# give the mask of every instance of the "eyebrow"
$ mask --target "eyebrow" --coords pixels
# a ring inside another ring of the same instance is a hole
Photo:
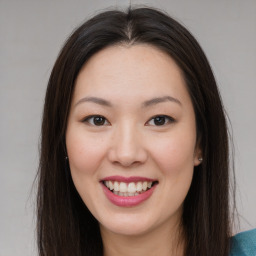
[[[179,104],[180,106],[182,105],[180,101],[177,99],[173,97],[169,96],[162,96],[164,97],[159,97],[153,98],[142,103],[142,107],[149,107],[153,105],[154,105],[168,101],[170,101]],[[76,106],[79,104],[86,102],[92,102],[103,106],[112,107],[113,105],[108,101],[104,99],[96,97],[85,97],[81,99],[74,105]]]
[[[101,98],[95,97],[85,97],[81,99],[74,105],[77,106],[79,104],[86,102],[92,102],[103,106],[112,107],[112,104],[108,101]]]
[[[181,102],[177,99],[173,97],[169,96],[162,96],[164,97],[159,97],[153,98],[144,102],[142,105],[143,107],[147,107],[158,104],[158,103],[162,103],[163,102],[169,101],[179,104],[181,106],[182,106]]]

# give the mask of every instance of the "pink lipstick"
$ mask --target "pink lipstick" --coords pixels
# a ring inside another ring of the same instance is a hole
[[[102,187],[105,194],[108,199],[114,204],[121,207],[132,207],[138,205],[151,197],[158,183],[156,180],[148,178],[135,176],[131,177],[115,176],[109,176],[101,180]]]

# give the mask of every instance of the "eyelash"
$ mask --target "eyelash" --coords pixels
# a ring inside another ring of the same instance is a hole
[[[152,121],[156,121],[156,118],[163,118],[165,119],[164,124],[158,125],[156,125],[154,122],[154,126],[163,126],[171,123],[175,122],[174,118],[171,117],[166,115],[157,115],[153,117],[148,121],[146,122],[149,123],[152,119]]]
[[[82,120],[82,122],[87,123],[88,123],[93,126],[102,126],[106,125],[106,121],[108,126],[110,124],[107,119],[103,116],[99,115],[90,115]],[[146,123],[147,126],[151,125],[148,123],[151,121],[156,121],[157,118],[164,118],[164,123],[159,125],[158,125],[154,122],[153,126],[163,126],[167,124],[169,124],[175,122],[175,119],[169,116],[165,115],[157,115],[153,117],[148,121]],[[100,118],[102,119],[99,125],[95,124],[95,118]],[[92,122],[89,121],[93,120],[92,121]]]
[[[106,121],[109,125],[110,124],[104,116],[98,115],[92,115],[90,116],[89,116],[83,119],[82,122],[87,123],[88,123],[93,126],[103,126],[104,124],[103,125],[99,125],[95,124],[95,118],[102,118],[105,124]],[[92,119],[93,121],[93,123],[89,121]]]

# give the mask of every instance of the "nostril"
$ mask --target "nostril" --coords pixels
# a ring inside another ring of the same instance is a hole
[[[119,140],[122,140],[117,142],[113,141],[113,146],[109,149],[108,154],[108,158],[112,163],[116,165],[120,165],[124,167],[129,167],[133,165],[138,165],[145,162],[147,159],[147,153],[142,144],[143,143],[140,143],[136,140],[132,142],[131,141],[127,141],[127,143],[124,142],[125,138]]]
[[[118,160],[112,161],[112,164],[119,166],[121,166],[125,168],[128,168],[136,166],[141,164],[141,162],[133,159],[129,159],[119,158]]]

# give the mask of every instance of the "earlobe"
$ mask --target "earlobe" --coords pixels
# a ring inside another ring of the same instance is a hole
[[[199,145],[199,143],[196,147],[195,153],[194,156],[194,166],[198,166],[199,165],[203,162],[202,151]]]
[[[201,156],[197,157],[199,156],[195,156],[194,161],[194,166],[198,166],[199,165],[203,162],[203,158]],[[200,155],[201,155],[201,154],[200,153]]]
[[[200,134],[197,138],[196,147],[195,146],[194,157],[194,166],[196,166],[200,165],[203,161],[203,156],[202,158],[203,154],[201,148],[201,138]]]
[[[202,159],[204,158],[200,157],[198,159],[200,163],[204,160]]]

